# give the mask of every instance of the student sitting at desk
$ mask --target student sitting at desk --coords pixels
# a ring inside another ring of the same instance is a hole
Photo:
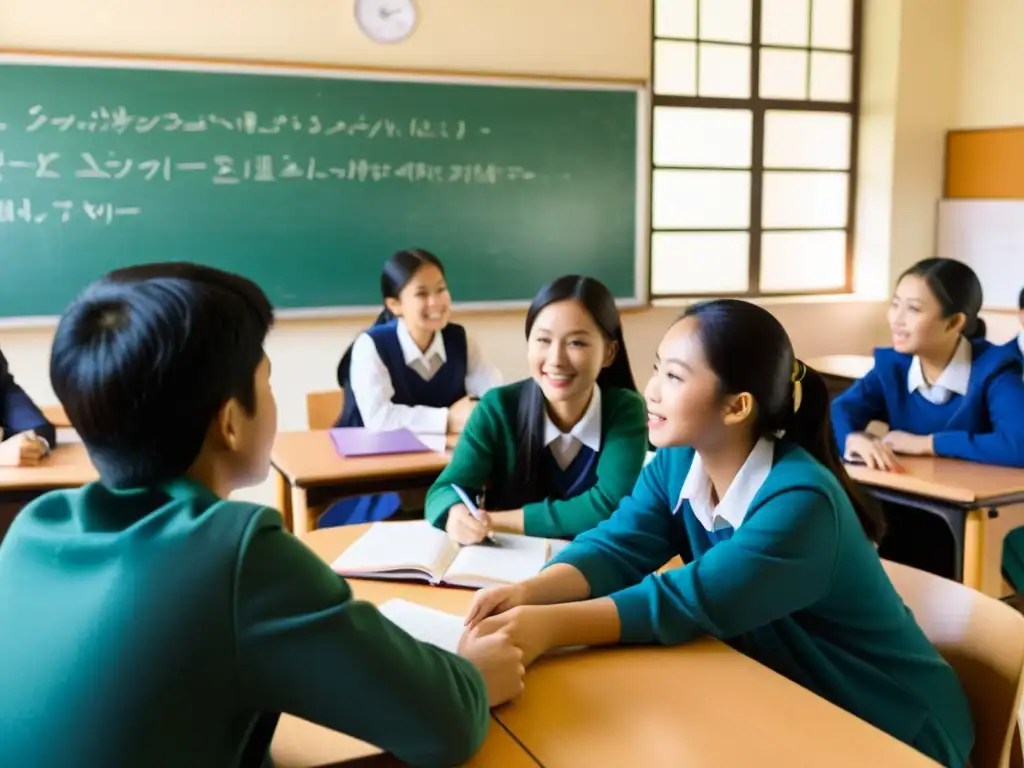
[[[968,760],[974,739],[971,710],[955,672],[930,643],[892,585],[873,545],[882,534],[882,518],[848,477],[830,433],[827,390],[821,377],[798,362],[784,328],[765,309],[735,299],[697,304],[669,329],[659,347],[655,371],[646,391],[651,440],[660,449],[610,519],[578,537],[534,579],[477,593],[466,622],[483,632],[509,630],[528,663],[550,649],[564,646],[641,643],[681,644],[705,635],[713,636],[951,768],[962,768]],[[674,554],[682,556],[685,566],[656,573]]]
[[[633,485],[646,457],[646,410],[634,384],[614,297],[600,281],[570,274],[542,288],[526,314],[527,355],[532,378],[490,391],[480,402],[457,445],[451,461],[427,495],[426,517],[461,544],[478,543],[493,529],[549,537],[571,538],[606,518]],[[452,485],[471,494],[486,493],[486,510],[473,515]]]
[[[0,466],[35,466],[56,444],[56,430],[24,391],[15,381],[9,370],[6,358],[0,352],[0,442]]]
[[[917,263],[901,276],[891,302],[888,316],[894,347],[876,350],[874,369],[833,401],[831,412],[840,451],[874,469],[899,470],[897,454],[942,456],[998,465],[1024,467],[1024,388],[1020,358],[1009,350],[985,341],[985,323],[977,316],[982,306],[982,287],[976,274],[968,265],[952,259],[932,258]],[[863,431],[873,420],[887,423],[890,432],[879,440]]]
[[[480,396],[501,382],[500,372],[485,363],[480,352],[461,325],[450,323],[451,300],[443,265],[436,255],[419,248],[397,252],[385,263],[381,276],[381,289],[385,307],[370,329],[359,335],[340,360],[336,377],[344,392],[343,409],[335,427],[365,427],[378,431],[402,428],[425,434],[460,433]],[[400,510],[399,494],[387,493],[347,499],[334,504],[319,520],[320,527],[384,520]]]
[[[278,713],[287,712],[380,746],[411,765],[456,765],[468,760],[481,744],[489,727],[489,707],[522,691],[522,654],[504,637],[466,633],[457,656],[411,638],[367,602],[354,600],[349,585],[283,527],[278,511],[228,498],[233,490],[266,478],[277,412],[263,344],[273,318],[270,303],[258,287],[244,278],[193,264],[151,264],[115,272],[88,287],[63,315],[52,346],[52,385],[102,478],[78,490],[50,492],[23,509],[0,548],[0,765],[69,768],[89,766],[258,766],[264,763]]]

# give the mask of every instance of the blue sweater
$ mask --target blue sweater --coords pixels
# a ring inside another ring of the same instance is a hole
[[[973,747],[974,731],[968,702],[955,674],[924,635],[892,585],[838,480],[801,448],[777,442],[773,468],[737,531],[707,533],[686,503],[678,513],[672,514],[695,453],[689,448],[661,449],[644,469],[631,496],[625,498],[611,518],[580,536],[552,562],[573,565],[588,579],[592,597],[610,596],[619,610],[622,642],[680,644],[706,634],[717,637],[767,666],[948,766],[963,767]],[[678,553],[689,564],[660,574],[653,572]]]
[[[919,435],[933,435],[935,455],[997,465],[1024,467],[1024,384],[1020,357],[1005,346],[996,346],[984,340],[973,340],[971,372],[966,396],[953,395],[947,403],[939,405],[929,402],[919,392],[908,392],[908,375],[913,357],[888,348],[876,349],[874,369],[833,401],[830,411],[836,439],[843,452],[848,434],[865,429],[869,422],[877,420],[887,423],[891,429]]]

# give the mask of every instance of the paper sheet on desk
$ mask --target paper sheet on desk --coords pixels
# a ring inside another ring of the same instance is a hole
[[[455,653],[464,630],[464,618],[459,616],[427,607],[401,599],[391,599],[378,607],[381,613],[416,639],[428,643],[445,650]]]
[[[432,434],[416,433],[416,437],[428,448],[433,452],[442,453],[446,452],[447,435],[443,434]]]

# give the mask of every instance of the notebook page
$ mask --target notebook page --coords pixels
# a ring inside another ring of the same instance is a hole
[[[464,631],[464,619],[456,615],[430,608],[411,602],[399,599],[391,599],[378,607],[381,613],[416,639],[453,653],[457,652],[458,645]]]
[[[424,520],[375,523],[339,557],[332,563],[332,568],[342,575],[418,569],[429,575],[440,575],[451,556],[454,546],[445,533]]]
[[[511,583],[527,579],[538,574],[549,557],[549,540],[515,534],[495,533],[496,545],[481,544],[461,548],[444,577],[446,582],[468,586],[487,586],[492,584]]]

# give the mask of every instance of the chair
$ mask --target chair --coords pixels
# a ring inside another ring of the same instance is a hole
[[[307,416],[307,425],[310,430],[322,430],[332,428],[341,413],[344,399],[344,393],[342,389],[313,392],[308,393],[306,398]]]
[[[933,645],[954,669],[967,695],[973,716],[976,736],[971,768],[1007,768],[1022,764],[1019,745],[1014,751],[1016,729],[1024,676],[1024,616],[1002,602],[953,581],[883,559],[883,564],[894,586]]]

